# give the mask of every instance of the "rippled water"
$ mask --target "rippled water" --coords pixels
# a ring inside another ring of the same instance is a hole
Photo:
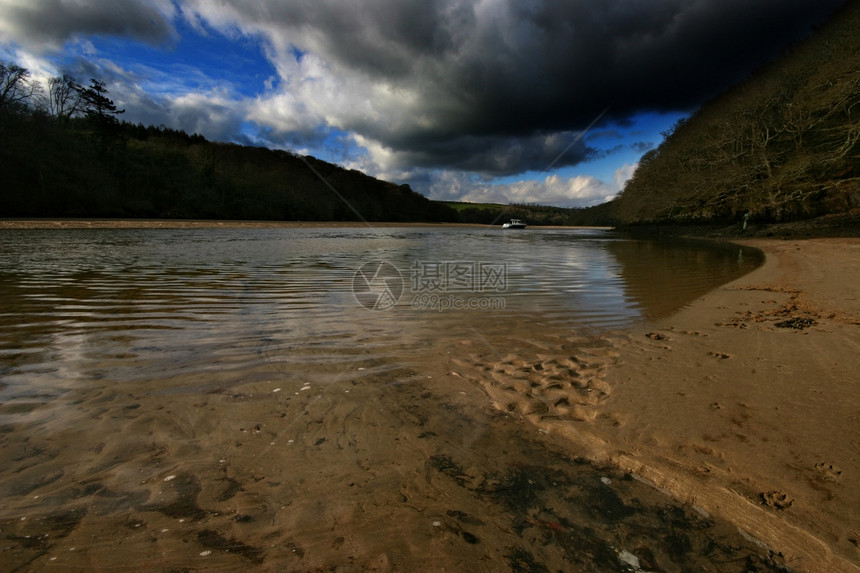
[[[35,384],[45,387],[108,375],[125,379],[165,376],[172,372],[247,367],[259,362],[262,347],[271,359],[301,363],[305,352],[320,361],[319,349],[332,348],[331,360],[350,347],[377,348],[383,355],[394,346],[413,345],[434,336],[455,336],[461,328],[499,329],[523,321],[582,330],[622,328],[643,317],[665,314],[721,283],[745,273],[760,262],[751,249],[627,240],[602,230],[531,230],[515,233],[491,229],[165,229],[5,231],[0,237],[0,366],[8,392]],[[356,270],[382,260],[400,272],[397,304],[388,310],[367,310],[356,297]],[[452,276],[458,268],[470,282],[455,285]],[[447,277],[452,284],[431,287],[427,281]],[[495,274],[481,278],[480,269]]]
[[[528,468],[547,483],[559,481],[558,456],[525,444],[516,455],[505,445],[525,438],[484,416],[486,398],[477,387],[458,387],[453,399],[427,385],[428,372],[439,374],[439,355],[443,347],[448,361],[456,346],[446,347],[448,340],[496,346],[493,352],[507,352],[505,338],[515,332],[520,341],[550,331],[561,338],[623,330],[642,318],[664,315],[761,263],[759,252],[738,246],[631,240],[603,230],[530,230],[513,232],[487,228],[364,228],[89,229],[0,231],[0,490],[6,507],[0,514],[16,566],[64,559],[72,569],[128,566],[130,557],[160,568],[199,566],[193,559],[220,553],[223,567],[233,569],[234,557],[302,570],[354,558],[360,546],[412,564],[441,530],[428,517],[434,510],[460,520],[463,508],[449,508],[452,498],[488,512],[500,523],[494,534],[482,533],[486,545],[518,542],[509,522],[532,524],[554,523],[524,507],[515,511],[492,500],[498,491],[464,483],[457,460],[465,455],[492,481],[511,467]],[[515,549],[505,558],[512,568],[538,548]],[[480,537],[445,528],[468,547]],[[345,539],[355,539],[352,557],[338,552]],[[318,521],[339,523],[337,536]],[[558,537],[558,551],[567,552],[567,538]],[[581,478],[565,477],[572,492]],[[588,503],[606,504],[603,492]],[[644,499],[642,490],[629,492],[631,499]],[[124,555],[112,549],[123,538]]]
[[[729,246],[627,240],[603,230],[531,230],[515,233],[483,228],[303,229],[151,229],[6,231],[0,235],[0,359],[6,399],[37,386],[43,391],[90,378],[148,379],[198,371],[251,368],[266,360],[286,367],[324,360],[338,361],[356,347],[389,360],[436,337],[456,337],[460,331],[477,328],[486,334],[518,328],[567,327],[579,331],[625,327],[639,319],[672,311],[710,289],[750,270],[760,261],[756,251]],[[356,271],[376,269],[381,261],[400,274],[392,284],[400,300],[386,311],[363,308]],[[438,283],[458,270],[472,282],[446,285]],[[479,268],[494,274],[481,278]]]

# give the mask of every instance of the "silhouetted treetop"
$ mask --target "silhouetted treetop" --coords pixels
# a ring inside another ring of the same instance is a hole
[[[104,82],[91,78],[89,87],[77,86],[76,84],[75,90],[79,93],[84,114],[90,119],[100,123],[115,123],[118,121],[116,116],[124,113],[126,110],[119,110],[111,99],[107,97],[108,91]]]
[[[24,108],[32,104],[33,99],[40,94],[40,84],[31,80],[29,70],[11,62],[0,61],[0,110],[6,111],[16,108]]]

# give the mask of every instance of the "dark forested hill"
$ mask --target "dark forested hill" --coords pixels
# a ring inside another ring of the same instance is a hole
[[[310,157],[303,157],[283,151],[208,142],[202,137],[168,129],[97,120],[90,117],[59,118],[23,107],[0,107],[0,217],[132,217],[347,221],[457,221],[457,212],[441,203],[434,202],[404,186],[399,186]]]
[[[608,225],[616,223],[607,204],[585,210],[527,205],[495,205],[449,204],[430,200],[405,185],[397,185],[311,157],[278,150],[210,142],[203,137],[172,129],[120,122],[123,111],[110,99],[105,83],[93,78],[86,87],[67,75],[50,78],[46,86],[30,78],[30,71],[12,62],[0,61],[0,217],[115,218],[224,219],[307,221],[438,222],[497,224],[516,216],[533,225]]]
[[[769,222],[790,221],[860,208],[860,26],[860,2],[853,1],[805,41],[786,52],[781,59],[766,66],[747,81],[705,104],[700,110],[668,132],[661,146],[643,155],[638,168],[614,206],[615,215],[626,223],[713,223],[736,222],[749,213],[751,221]]]

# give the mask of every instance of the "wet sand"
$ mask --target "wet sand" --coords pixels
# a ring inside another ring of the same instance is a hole
[[[447,359],[413,370],[386,368],[370,354],[357,356],[349,372],[332,365],[329,384],[309,383],[305,374],[271,368],[241,374],[214,372],[197,381],[182,375],[147,385],[104,382],[69,392],[60,400],[31,401],[31,420],[4,425],[0,446],[4,498],[0,526],[4,567],[11,571],[466,571],[777,570],[780,560],[730,524],[686,505],[610,466],[583,458],[580,448],[542,432],[525,419],[491,409],[481,388],[454,374]]]
[[[768,254],[765,267],[712,293],[671,318],[635,333],[621,348],[622,360],[607,372],[607,381],[613,388],[612,402],[606,409],[622,412],[615,425],[602,418],[594,434],[612,445],[607,453],[615,463],[648,479],[683,499],[725,516],[784,555],[788,566],[800,570],[821,571],[858,570],[860,559],[860,351],[860,239],[821,239],[797,241],[751,240]]]
[[[860,239],[765,240],[757,239],[743,242],[764,250],[768,258],[762,268],[705,296],[670,317],[640,326],[631,333],[605,337],[608,346],[589,354],[565,355],[564,340],[523,340],[517,351],[494,359],[479,354],[460,361],[460,372],[482,384],[500,410],[517,413],[552,435],[562,436],[587,450],[588,458],[605,462],[711,514],[724,517],[780,555],[793,571],[860,571],[860,319]]]

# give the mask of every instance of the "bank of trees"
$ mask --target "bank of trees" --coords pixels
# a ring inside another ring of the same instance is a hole
[[[802,44],[746,81],[711,101],[667,133],[661,146],[643,155],[638,168],[616,204],[616,214],[627,222],[737,222],[748,212],[753,220],[784,221],[860,208],[860,34],[860,5],[854,3]]]
[[[0,207],[0,217],[134,217],[290,220],[457,221],[456,211],[408,189],[315,159],[286,152],[206,141],[202,136],[162,127],[137,125],[121,121],[123,111],[115,105],[104,82],[92,78],[86,86],[67,76],[52,77],[45,87],[34,81],[26,69],[14,63],[0,62]]]
[[[513,218],[521,219],[531,226],[615,226],[619,222],[613,213],[611,204],[607,203],[588,208],[566,208],[550,206],[517,204],[510,205],[492,204],[480,204],[449,202],[450,206],[457,210],[460,222],[478,224],[499,225]]]

